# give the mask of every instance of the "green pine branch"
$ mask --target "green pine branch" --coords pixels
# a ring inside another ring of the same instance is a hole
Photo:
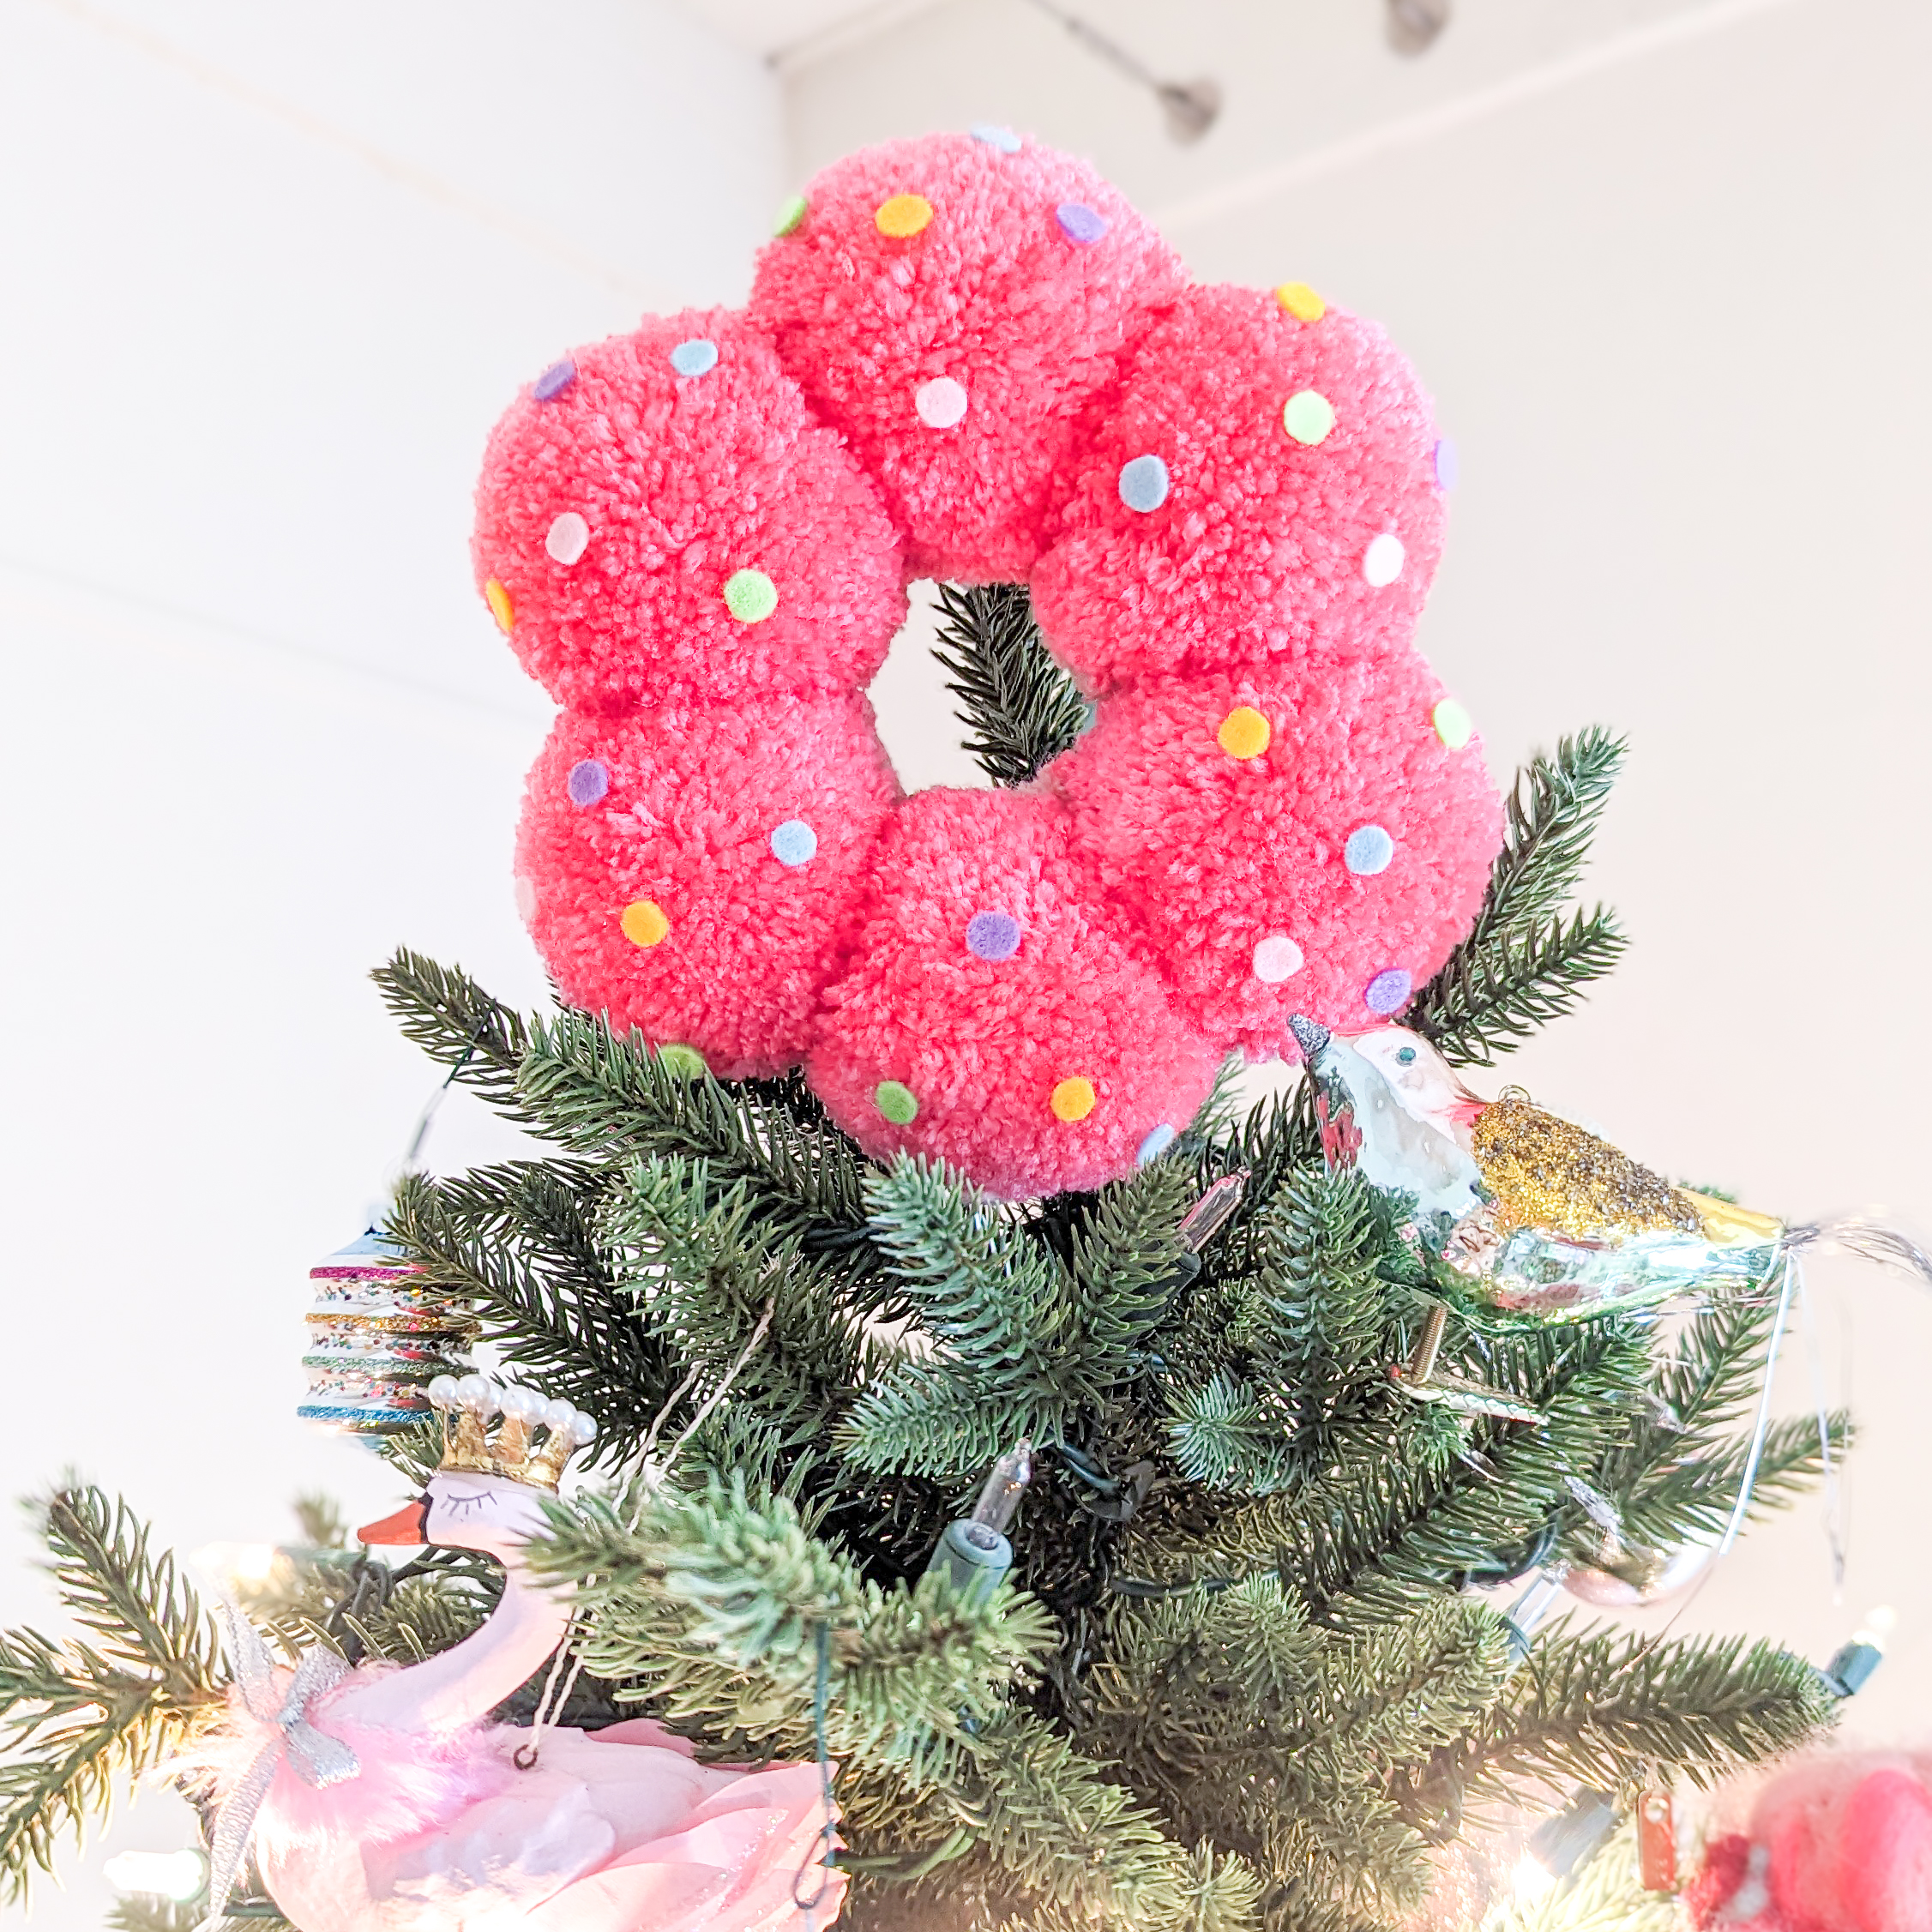
[[[1454,1062],[1489,1065],[1512,1044],[1574,1006],[1587,984],[1610,971],[1627,943],[1612,915],[1601,907],[1565,917],[1566,905],[1580,876],[1591,841],[1626,751],[1625,742],[1598,726],[1561,742],[1553,758],[1539,754],[1520,772],[1508,802],[1505,843],[1494,864],[1485,901],[1472,929],[1408,1009],[1404,1022],[1433,1040]]]
[[[180,1748],[200,1718],[220,1703],[219,1648],[194,1593],[176,1577],[172,1556],[150,1555],[147,1528],[120,1502],[90,1486],[57,1490],[40,1508],[41,1527],[61,1602],[87,1636],[59,1644],[28,1628],[0,1633],[0,1896],[24,1904],[33,1869],[51,1873],[57,1843],[65,1835],[81,1841],[89,1819],[106,1816],[118,1789]]]
[[[1025,785],[1050,760],[1072,745],[1090,720],[1092,709],[1042,642],[1024,584],[995,584],[973,587],[938,586],[941,616],[935,653],[970,733],[964,743],[996,785]]]
[[[509,1118],[527,1125],[533,1123],[521,1109],[515,1091],[516,1076],[528,1044],[527,1027],[521,1017],[490,996],[460,968],[448,968],[403,948],[370,975],[406,1037],[451,1069],[455,1078],[481,1094]]]

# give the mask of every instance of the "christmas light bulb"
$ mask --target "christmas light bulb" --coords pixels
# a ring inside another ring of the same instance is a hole
[[[969,1520],[997,1533],[1003,1533],[1014,1517],[1032,1473],[1031,1443],[1024,1441],[995,1463]]]
[[[1526,1852],[1519,1861],[1511,1877],[1514,1899],[1520,1904],[1532,1903],[1545,1895],[1556,1883],[1556,1876],[1532,1854]]]
[[[207,1889],[208,1866],[206,1853],[197,1847],[164,1852],[124,1851],[106,1861],[101,1870],[109,1885],[122,1896],[138,1893],[156,1896],[182,1904],[198,1899]]]

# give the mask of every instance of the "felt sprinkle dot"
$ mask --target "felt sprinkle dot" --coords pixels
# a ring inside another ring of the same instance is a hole
[[[995,963],[1010,959],[1019,948],[1022,933],[1019,920],[1002,911],[984,911],[975,913],[967,923],[966,938],[968,949],[976,958]]]
[[[666,937],[670,930],[670,922],[659,906],[654,901],[647,899],[635,901],[625,908],[621,917],[620,924],[625,936],[636,945],[645,948],[655,947]]]
[[[1022,145],[1020,138],[1011,129],[1002,125],[989,123],[977,123],[969,130],[973,140],[993,147],[1002,154],[1010,155],[1020,151]]]
[[[1373,876],[1385,870],[1393,860],[1395,842],[1390,834],[1378,824],[1367,824],[1350,833],[1344,848],[1345,863],[1351,872],[1359,876]]]
[[[912,1123],[918,1111],[917,1098],[908,1086],[896,1080],[888,1080],[879,1083],[874,1090],[873,1099],[877,1111],[888,1122],[901,1126]]]
[[[891,238],[908,239],[920,232],[932,221],[934,210],[925,197],[914,194],[901,194],[891,197],[877,209],[875,219],[876,228],[881,234]]]
[[[1170,475],[1164,460],[1157,454],[1145,454],[1133,459],[1122,466],[1118,478],[1119,497],[1129,509],[1147,514],[1159,508],[1166,500],[1170,489]]]
[[[1288,435],[1294,440],[1306,446],[1320,445],[1333,430],[1336,420],[1334,409],[1327,399],[1318,392],[1311,389],[1300,391],[1291,396],[1283,408],[1283,424]]]
[[[1467,744],[1473,734],[1473,721],[1467,709],[1455,700],[1446,698],[1436,705],[1432,714],[1432,720],[1436,735],[1441,743],[1450,749],[1460,749]]]
[[[1282,310],[1303,322],[1311,323],[1320,321],[1326,313],[1326,304],[1321,297],[1306,282],[1291,281],[1279,286],[1274,292],[1278,304]]]
[[[687,1044],[672,1042],[660,1044],[655,1050],[656,1057],[663,1070],[675,1077],[686,1081],[702,1077],[707,1071],[707,1064],[699,1051]]]
[[[1056,219],[1066,238],[1078,245],[1090,245],[1103,238],[1109,229],[1106,219],[1087,205],[1076,202],[1062,202],[1056,208]]]
[[[1092,1112],[1097,1103],[1097,1096],[1092,1083],[1083,1077],[1076,1076],[1058,1081],[1052,1092],[1050,1102],[1050,1110],[1056,1119],[1068,1123],[1079,1122]]]
[[[551,365],[542,372],[533,385],[533,395],[539,402],[548,402],[562,394],[575,382],[577,371],[574,360],[567,357]]]
[[[1253,951],[1252,967],[1255,977],[1265,984],[1273,984],[1284,982],[1302,970],[1304,964],[1304,956],[1301,948],[1292,940],[1283,935],[1270,935],[1257,942]]]
[[[770,834],[769,846],[774,858],[786,867],[797,867],[807,864],[816,854],[818,844],[817,835],[812,828],[803,820],[793,818],[782,822]]]
[[[715,343],[707,339],[694,338],[681,341],[671,351],[669,358],[675,371],[681,376],[694,377],[702,376],[717,365],[719,353]]]
[[[914,394],[915,411],[920,421],[931,429],[950,429],[962,420],[968,408],[968,395],[963,386],[952,377],[938,377],[920,385]]]
[[[580,807],[587,807],[602,800],[609,790],[610,775],[606,767],[600,760],[587,759],[575,763],[567,776],[567,792],[572,803]]]
[[[772,580],[763,572],[754,569],[742,569],[733,573],[724,587],[724,599],[731,615],[743,623],[755,623],[768,618],[777,608],[779,597]]]
[[[1164,1122],[1153,1129],[1140,1144],[1136,1153],[1136,1165],[1145,1166],[1155,1160],[1171,1147],[1177,1137],[1175,1129]]]
[[[1444,437],[1435,443],[1433,456],[1433,465],[1435,480],[1439,488],[1444,491],[1454,489],[1460,479],[1460,456],[1455,442]]]
[[[1371,587],[1382,587],[1396,581],[1401,574],[1405,558],[1405,547],[1394,533],[1384,533],[1371,540],[1363,556],[1363,575]]]
[[[775,237],[783,238],[794,232],[804,220],[809,209],[809,203],[803,195],[795,195],[783,203],[774,220],[773,232]]]
[[[508,591],[499,580],[491,577],[485,585],[485,597],[489,608],[501,631],[507,635],[511,632],[515,618],[514,607]]]
[[[1386,1017],[1396,1012],[1409,1000],[1412,984],[1411,974],[1402,968],[1389,968],[1375,974],[1364,990],[1364,1002],[1370,1010]]]
[[[550,526],[545,540],[545,551],[555,562],[565,566],[573,565],[582,555],[589,542],[590,532],[587,521],[578,512],[568,511],[558,515]]]
[[[514,900],[519,916],[527,924],[534,918],[537,909],[537,896],[533,882],[527,876],[520,875],[515,877],[514,887]]]
[[[1247,761],[1258,756],[1266,750],[1272,738],[1272,728],[1266,716],[1250,706],[1239,706],[1231,710],[1221,722],[1217,733],[1217,741],[1225,754],[1237,760]]]

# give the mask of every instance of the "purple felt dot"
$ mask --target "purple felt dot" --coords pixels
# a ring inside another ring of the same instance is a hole
[[[537,379],[533,387],[533,394],[539,402],[551,401],[569,388],[577,377],[577,370],[574,360],[567,357],[549,366]]]
[[[1062,202],[1056,209],[1056,221],[1067,238],[1079,245],[1090,245],[1104,237],[1109,225],[1104,217],[1086,204],[1076,202]]]
[[[978,959],[996,962],[1009,959],[1018,950],[1022,931],[1019,921],[1005,912],[984,911],[974,914],[967,924],[966,937],[968,948]]]
[[[1399,1010],[1409,999],[1412,986],[1411,976],[1406,970],[1391,967],[1380,972],[1372,978],[1364,990],[1364,1002],[1370,1010],[1380,1015],[1387,1016]]]
[[[606,795],[610,784],[610,774],[605,764],[599,760],[588,759],[575,763],[569,771],[567,781],[568,792],[572,803],[581,807],[596,803]]]
[[[1444,491],[1454,489],[1460,478],[1460,459],[1456,445],[1451,439],[1444,438],[1435,442],[1434,453],[1434,467],[1435,480],[1439,488]]]

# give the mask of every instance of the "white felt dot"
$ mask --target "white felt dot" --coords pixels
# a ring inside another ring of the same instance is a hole
[[[915,408],[920,421],[931,429],[950,429],[962,420],[969,406],[966,392],[962,385],[950,377],[937,377],[921,385],[915,393]]]
[[[1406,556],[1400,539],[1390,532],[1376,535],[1369,545],[1363,557],[1363,571],[1365,579],[1371,587],[1381,587],[1393,582],[1401,574]]]
[[[1269,984],[1282,983],[1303,969],[1304,960],[1303,951],[1295,942],[1283,935],[1270,935],[1256,943],[1253,954],[1253,971],[1255,978]]]
[[[514,894],[515,907],[521,918],[527,924],[534,916],[537,907],[537,898],[533,883],[528,877],[519,875],[515,880]]]
[[[590,532],[587,521],[578,512],[568,511],[558,515],[550,526],[545,540],[545,549],[551,558],[562,565],[571,566],[582,556],[589,542]]]

